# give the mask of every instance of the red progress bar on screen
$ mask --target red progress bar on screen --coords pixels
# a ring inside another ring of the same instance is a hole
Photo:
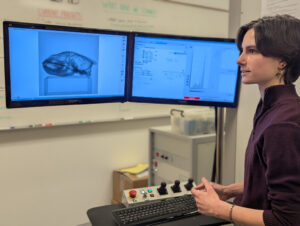
[[[200,100],[200,97],[193,97],[185,96],[184,99],[187,100]]]

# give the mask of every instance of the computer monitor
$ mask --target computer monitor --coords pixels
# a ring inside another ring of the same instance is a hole
[[[130,85],[130,93],[129,97],[130,101],[137,102],[159,103],[193,105],[199,105],[223,107],[236,107],[238,102],[239,87],[240,83],[239,69],[236,61],[239,56],[239,51],[233,39],[207,38],[154,34],[138,33],[134,33],[134,52]]]
[[[59,26],[12,22],[7,21],[3,23],[4,35],[5,67],[6,102],[7,108],[57,105],[114,102],[124,102],[126,98],[126,88],[128,41],[129,34],[125,32]]]

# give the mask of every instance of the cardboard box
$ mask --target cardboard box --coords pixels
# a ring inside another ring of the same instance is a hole
[[[123,190],[134,188],[148,187],[148,176],[140,177],[138,177],[132,174],[127,173],[123,173],[117,170],[116,170],[114,171],[113,172],[113,197],[112,202],[113,204],[120,203],[122,202],[122,198]]]
[[[115,201],[117,200],[112,200],[112,204],[117,204],[121,202]]]

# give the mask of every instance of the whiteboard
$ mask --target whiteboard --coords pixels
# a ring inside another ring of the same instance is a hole
[[[21,0],[1,1],[0,6],[1,31],[4,20],[72,26],[105,29],[128,31],[136,31],[171,34],[213,37],[221,37],[226,38],[228,35],[228,24],[229,0],[183,0],[179,1],[165,0],[149,0],[145,1],[137,0],[40,0],[36,1]],[[5,102],[5,92],[3,46],[3,32],[0,36],[0,130],[72,124],[100,122],[168,116],[171,108],[181,109],[190,108],[185,106],[156,104],[132,103],[105,103],[99,104],[77,105],[54,106],[12,109],[7,109]]]
[[[278,14],[288,14],[298,18],[300,18],[300,1],[298,0],[262,0],[261,5],[262,3],[261,14],[263,16],[270,16]]]

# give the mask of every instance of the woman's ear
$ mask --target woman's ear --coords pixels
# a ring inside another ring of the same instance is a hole
[[[280,60],[279,63],[278,69],[280,70],[284,70],[285,69],[287,65],[286,61],[282,60]]]

